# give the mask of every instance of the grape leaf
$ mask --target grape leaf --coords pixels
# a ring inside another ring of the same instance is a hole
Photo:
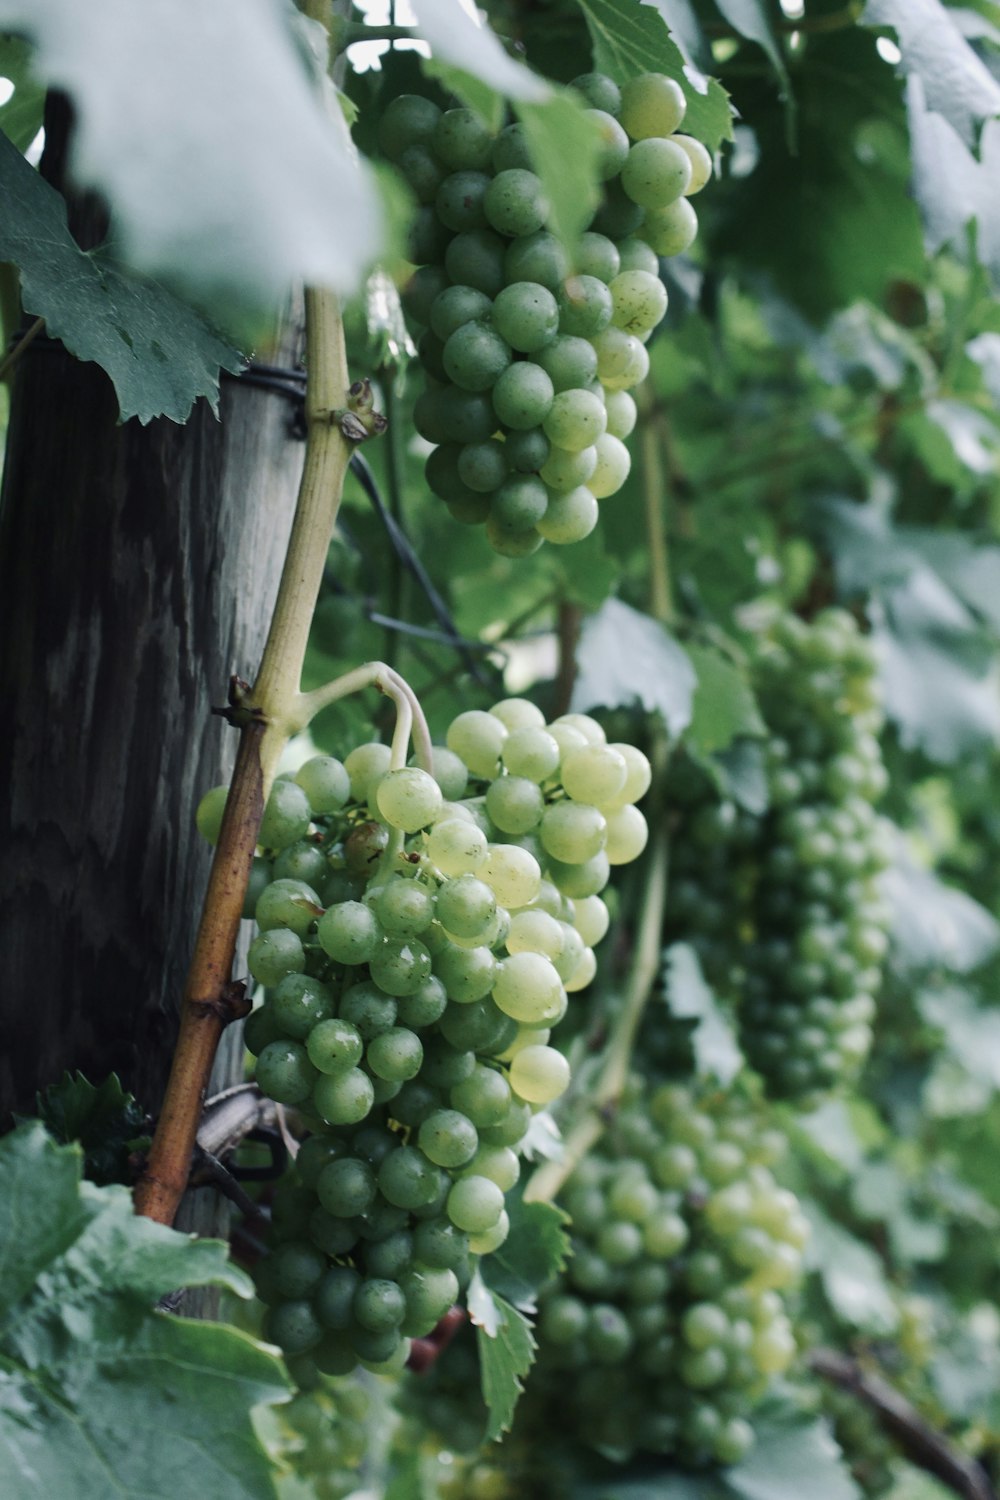
[[[864,25],[894,28],[902,58],[901,66],[907,75],[921,78],[928,107],[948,121],[967,144],[974,144],[981,122],[1000,113],[1000,85],[967,41],[940,0],[869,0],[861,19]]]
[[[687,75],[682,54],[671,36],[662,14],[652,6],[636,4],[634,0],[579,0],[594,46],[594,66],[621,83],[638,74],[652,71],[664,73],[678,82],[685,92],[687,103],[684,128],[715,151],[722,141],[732,139],[732,114],[726,91],[714,80],[708,83],[707,92],[701,93]]]
[[[838,1446],[823,1422],[758,1425],[757,1442],[747,1457],[724,1473],[725,1489],[738,1500],[800,1500],[807,1491],[810,1500],[861,1500],[861,1492],[849,1473]]]
[[[493,1304],[494,1331],[491,1335],[474,1310],[471,1295],[469,1302],[470,1314],[477,1325],[477,1341],[480,1363],[482,1393],[489,1415],[484,1442],[494,1441],[510,1428],[518,1398],[523,1390],[523,1380],[534,1362],[536,1346],[528,1319],[502,1297],[487,1292]]]
[[[599,141],[597,130],[580,105],[569,93],[555,93],[543,102],[518,101],[514,106],[524,129],[535,170],[541,178],[551,206],[549,227],[567,243],[572,243],[584,227],[599,199],[597,176]]]
[[[665,985],[667,1002],[672,1016],[678,1019],[690,1019],[696,1022],[690,1038],[698,1075],[715,1077],[723,1086],[730,1083],[743,1067],[744,1061],[731,1025],[719,1006],[714,993],[703,977],[696,950],[687,943],[674,943],[665,953]]]
[[[144,1113],[131,1094],[125,1092],[116,1074],[111,1074],[96,1088],[78,1071],[74,1077],[67,1071],[59,1083],[51,1085],[36,1096],[38,1115],[55,1138],[62,1143],[77,1141],[84,1148],[84,1174],[98,1184],[127,1181],[128,1159],[144,1126]]]
[[[890,1334],[898,1327],[898,1313],[879,1257],[871,1248],[832,1220],[813,1202],[805,1200],[802,1205],[810,1223],[810,1236],[806,1251],[806,1267],[819,1273],[827,1300],[838,1318],[850,1326],[875,1334]]]
[[[678,735],[690,724],[696,677],[688,656],[661,623],[612,598],[584,622],[577,654],[579,669],[571,703],[575,710],[603,707],[629,706],[637,701],[649,712],[660,712],[671,735]]]
[[[994,279],[1000,277],[1000,204],[994,189],[1000,157],[1000,124],[990,120],[983,128],[978,162],[953,126],[942,116],[928,108],[922,80],[914,75],[907,80],[906,101],[912,152],[913,191],[921,212],[928,249],[934,251],[960,237],[968,223],[975,219],[978,226],[976,249],[980,262],[989,269]]]
[[[435,59],[484,82],[497,92],[513,99],[541,101],[549,94],[549,86],[544,80],[508,55],[494,32],[485,26],[479,25],[457,0],[412,0],[419,30],[429,44]]]
[[[168,278],[208,306],[225,294],[244,315],[269,308],[297,279],[352,292],[378,248],[381,235],[379,200],[373,181],[355,157],[342,116],[330,117],[311,82],[303,51],[282,7],[271,0],[215,0],[211,6],[192,7],[156,0],[137,9],[129,0],[104,0],[100,7],[81,7],[72,0],[0,0],[0,24],[29,38],[36,46],[35,71],[39,79],[70,94],[75,114],[73,169],[77,180],[107,195],[127,260],[145,273]],[[123,122],[127,122],[128,149],[123,149]]]
[[[978,967],[994,954],[1000,944],[1000,925],[989,911],[965,892],[947,885],[933,873],[917,866],[901,838],[895,846],[892,862],[881,878],[881,889],[889,904],[894,965],[905,970],[935,967],[943,967],[959,973],[966,973]]]
[[[715,647],[688,643],[685,649],[697,675],[697,685],[694,695],[691,720],[685,739],[703,756],[727,748],[736,738],[743,736],[760,736],[766,733],[752,689],[743,672]]]
[[[715,0],[719,10],[731,27],[743,37],[758,44],[766,54],[778,77],[783,93],[787,94],[790,86],[788,74],[779,36],[774,27],[769,9],[763,0]]]
[[[82,252],[67,229],[65,201],[28,163],[7,138],[0,133],[0,196],[8,208],[0,222],[0,259],[12,262],[20,269],[22,298],[26,312],[45,319],[47,332],[80,359],[94,361],[108,373],[116,389],[122,421],[136,415],[143,423],[160,414],[183,423],[198,396],[205,396],[217,407],[219,368],[236,371],[243,367],[240,354],[211,331],[197,312],[155,282],[143,280],[115,262],[106,248]]]
[[[510,1231],[502,1246],[481,1260],[480,1269],[483,1281],[492,1292],[504,1298],[521,1311],[535,1312],[537,1292],[565,1265],[569,1249],[569,1239],[564,1227],[568,1221],[565,1214],[552,1203],[525,1203],[521,1192],[507,1194],[506,1207],[510,1220]]]
[[[111,1492],[125,1500],[174,1500],[179,1493],[210,1493],[214,1500],[272,1500],[274,1493],[267,1462],[250,1423],[251,1406],[284,1399],[289,1391],[279,1363],[264,1347],[236,1329],[171,1317],[153,1310],[157,1297],[180,1285],[220,1284],[248,1296],[250,1281],[229,1265],[224,1244],[194,1240],[134,1215],[128,1191],[80,1182],[80,1148],[55,1144],[37,1121],[20,1126],[0,1142],[0,1448],[8,1500],[42,1500],[71,1495],[77,1500],[106,1500]]]

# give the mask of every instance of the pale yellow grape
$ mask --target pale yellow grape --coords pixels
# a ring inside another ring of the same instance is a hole
[[[546,810],[541,821],[540,834],[542,845],[548,855],[563,864],[580,866],[603,850],[607,834],[607,823],[605,817],[597,808],[581,802],[567,800],[550,805]]]
[[[692,173],[692,163],[687,153],[672,140],[653,136],[636,142],[631,148],[621,174],[621,185],[630,199],[645,209],[658,209],[680,198],[690,184]]]
[[[497,1222],[492,1228],[477,1234],[470,1234],[469,1241],[469,1249],[472,1254],[483,1255],[491,1253],[500,1247],[508,1237],[510,1229],[510,1221],[506,1210],[502,1210]]]
[[[563,985],[551,961],[540,953],[525,951],[510,955],[500,963],[493,987],[493,1000],[500,1010],[519,1022],[537,1026],[551,1021],[562,1005]]]
[[[575,926],[585,944],[592,948],[596,946],[607,933],[610,922],[610,915],[606,904],[600,896],[595,895],[572,901]]]
[[[597,437],[606,430],[606,413],[602,400],[592,392],[579,388],[560,392],[555,396],[552,407],[542,423],[544,432],[551,442],[572,452],[578,452],[592,445]],[[598,351],[599,371],[600,373],[600,352]]]
[[[477,869],[477,876],[492,887],[499,904],[509,909],[527,905],[537,895],[541,880],[541,872],[538,862],[530,852],[515,845],[501,844],[491,844],[483,864]]]
[[[390,769],[391,753],[389,746],[374,742],[368,742],[357,747],[348,754],[344,761],[344,766],[349,776],[352,798],[360,803],[368,802],[375,786]]]
[[[617,748],[606,745],[589,745],[565,755],[561,763],[560,776],[564,789],[576,801],[602,806],[612,800],[625,785],[627,777],[627,761]]]
[[[562,721],[558,721],[548,726],[548,732],[559,745],[561,756],[564,757],[571,751],[582,747],[589,743],[588,739],[576,728],[569,724]]]
[[[499,701],[490,708],[489,712],[500,720],[510,732],[524,728],[545,728],[545,716],[539,708],[529,700],[521,698],[508,698]]]
[[[558,743],[545,727],[542,719],[542,727],[529,726],[513,730],[501,749],[501,759],[505,769],[510,775],[541,783],[554,774],[559,764],[560,752]]]
[[[589,744],[606,744],[606,735],[601,725],[589,715],[580,713],[569,713],[559,717],[550,727],[550,733],[554,731],[555,726],[565,725],[579,732]]]
[[[427,854],[434,866],[446,876],[453,878],[469,873],[474,873],[487,857],[488,841],[485,835],[473,821],[453,817],[435,824],[427,837]]]
[[[652,770],[649,760],[640,750],[625,742],[619,742],[610,746],[624,758],[627,768],[626,780],[618,794],[609,799],[594,799],[604,812],[616,810],[630,803],[639,802],[649,789],[652,777]]]
[[[492,779],[498,768],[500,753],[509,732],[501,720],[494,715],[480,710],[470,710],[457,716],[449,726],[446,737],[448,748],[459,755],[474,775]]]
[[[484,1176],[495,1182],[504,1192],[509,1192],[518,1182],[521,1170],[519,1157],[510,1147],[490,1145],[486,1143],[480,1143],[474,1157],[461,1171],[461,1175],[479,1175]]]
[[[551,960],[557,959],[563,948],[562,924],[553,916],[539,909],[529,908],[513,914],[506,944],[508,953],[532,952],[540,954]]]
[[[623,442],[608,434],[604,434],[597,440],[598,462],[594,474],[586,486],[598,500],[610,497],[619,491],[628,477],[631,466],[631,455]]]
[[[661,74],[647,73],[628,80],[622,88],[622,98],[619,121],[630,137],[635,140],[672,135],[683,120],[686,109],[686,101],[683,90],[676,81]]]
[[[517,1034],[502,1053],[497,1054],[497,1060],[506,1063],[510,1063],[516,1055],[526,1047],[548,1044],[551,1034],[551,1027],[531,1027],[521,1024],[518,1028]]]
[[[544,1045],[529,1045],[516,1054],[510,1065],[510,1080],[514,1092],[529,1103],[545,1104],[553,1101],[564,1093],[570,1081],[570,1067],[564,1056],[555,1049]]]
[[[599,519],[599,511],[596,494],[591,487],[581,485],[564,493],[551,492],[545,515],[536,523],[539,534],[552,544],[563,545],[581,541],[593,531]]]
[[[647,375],[649,368],[649,354],[640,340],[616,327],[609,326],[591,340],[598,357],[598,371],[601,381],[610,389],[624,389],[638,385]]]
[[[698,226],[697,215],[687,198],[681,198],[664,209],[649,211],[639,232],[642,237],[658,255],[668,257],[680,254],[688,249],[696,237]]]
[[[408,833],[416,832],[432,823],[444,802],[439,785],[431,775],[418,768],[406,767],[388,773],[376,784],[375,799],[379,812],[389,825]]]
[[[441,811],[435,820],[435,824],[451,820],[457,820],[475,823],[476,819],[474,813],[465,802],[443,801]]]
[[[686,198],[699,193],[711,178],[713,168],[711,155],[702,142],[688,135],[678,134],[673,136],[674,142],[686,152],[691,162],[692,168],[691,180],[685,192]]]
[[[587,947],[570,979],[566,981],[565,986],[568,993],[574,993],[581,990],[591,983],[596,973],[596,956],[591,948]]]
[[[549,489],[561,493],[567,493],[586,483],[593,473],[597,464],[597,449],[591,444],[574,453],[553,444],[548,457],[539,472],[539,476]]]
[[[668,303],[666,288],[660,278],[642,270],[633,270],[620,273],[609,285],[613,302],[612,323],[626,332],[642,339],[656,327],[665,315]]]
[[[628,863],[637,858],[648,842],[648,826],[645,818],[639,809],[631,805],[627,806],[609,814],[607,818],[607,830],[605,850],[609,863],[615,865]]]
[[[634,399],[626,390],[621,389],[606,392],[607,432],[612,436],[622,440],[630,436],[635,427],[637,419],[637,407]]]

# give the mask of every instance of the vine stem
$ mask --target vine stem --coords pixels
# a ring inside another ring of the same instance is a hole
[[[43,331],[45,324],[44,318],[38,317],[32,323],[23,335],[0,361],[0,381],[7,379],[15,366],[36,337]]]

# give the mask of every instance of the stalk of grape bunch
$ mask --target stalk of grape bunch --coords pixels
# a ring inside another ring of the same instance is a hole
[[[492,547],[508,557],[527,556],[547,541],[560,545],[582,540],[597,526],[599,503],[617,493],[628,477],[631,460],[625,442],[637,422],[631,391],[649,371],[647,342],[667,310],[667,293],[659,274],[659,257],[681,254],[693,243],[698,221],[690,200],[709,180],[712,160],[702,143],[679,132],[686,106],[679,84],[661,74],[643,74],[620,87],[595,72],[574,80],[599,143],[602,202],[576,245],[566,246],[549,228],[549,208],[521,124],[510,124],[494,137],[475,113],[463,107],[442,111],[429,99],[406,94],[391,101],[380,124],[379,142],[420,202],[410,250],[418,267],[404,293],[404,304],[422,332],[418,346],[427,384],[415,407],[419,434],[435,446],[425,465],[428,485],[461,523],[484,524]]]

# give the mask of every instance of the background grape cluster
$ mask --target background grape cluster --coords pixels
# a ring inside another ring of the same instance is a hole
[[[289,1353],[330,1374],[393,1359],[407,1338],[427,1335],[457,1298],[470,1274],[470,1258],[499,1247],[509,1231],[503,1196],[519,1179],[518,1147],[533,1114],[565,1091],[570,1066],[548,1037],[567,1009],[567,995],[589,984],[609,914],[600,896],[613,866],[636,858],[647,838],[645,820],[633,803],[650,785],[647,759],[629,745],[608,745],[597,721],[572,713],[547,726],[540,710],[523,699],[459,714],[435,755],[434,776],[416,767],[391,768],[388,746],[362,744],[344,760],[317,756],[272,789],[261,827],[262,848],[249,901],[260,929],[250,948],[249,968],[268,996],[246,1023],[261,1091],[300,1112],[312,1132],[299,1148],[293,1180],[277,1190],[273,1218],[276,1247],[261,1269],[258,1290],[270,1306],[268,1334]],[[219,794],[203,803],[201,825],[212,835]]]
[[[426,464],[427,483],[460,522],[484,524],[492,546],[506,556],[527,556],[546,540],[559,544],[582,540],[598,520],[598,501],[617,493],[629,473],[630,457],[624,443],[636,421],[636,406],[628,390],[642,381],[650,366],[645,344],[668,306],[657,259],[689,249],[698,226],[689,198],[703,187],[711,172],[711,158],[701,142],[677,132],[685,111],[684,93],[674,81],[654,73],[633,78],[621,89],[605,75],[587,74],[574,81],[599,136],[603,199],[588,228],[569,252],[548,227],[549,209],[521,124],[511,124],[494,137],[475,113],[463,107],[442,111],[429,99],[407,94],[391,100],[380,123],[379,142],[421,203],[410,251],[418,267],[403,297],[408,313],[424,329],[418,348],[428,387],[417,401],[413,419],[423,438],[436,445]]]

